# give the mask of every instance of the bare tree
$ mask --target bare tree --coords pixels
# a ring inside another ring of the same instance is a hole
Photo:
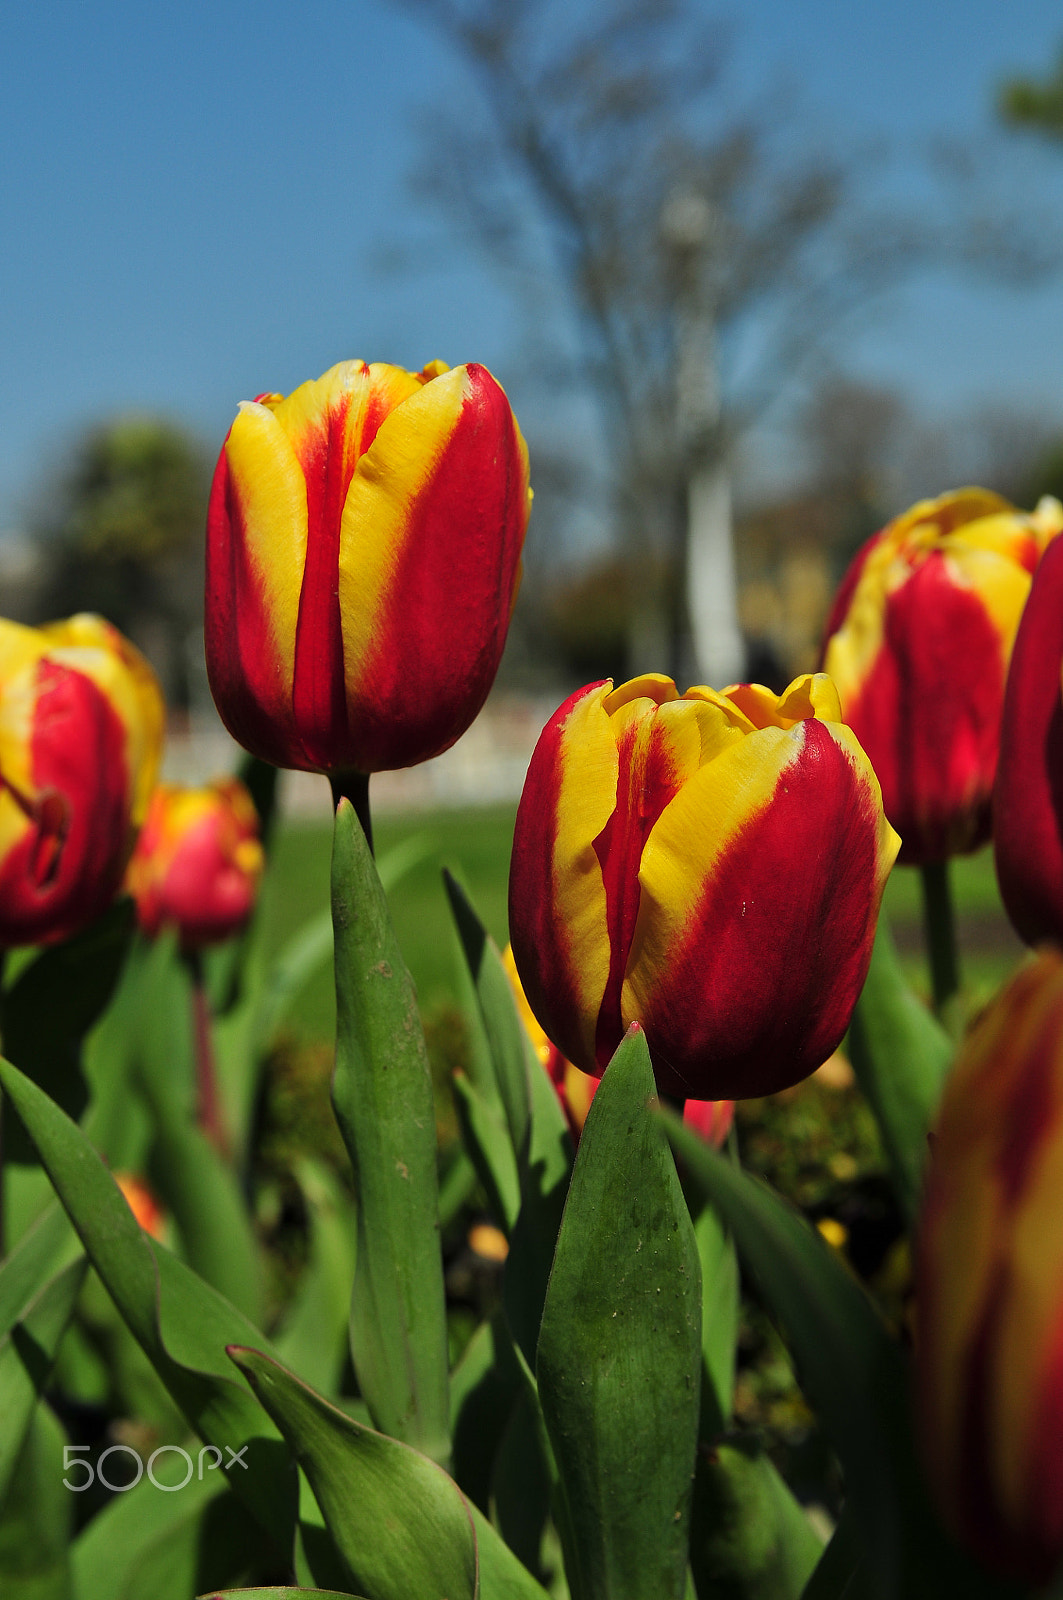
[[[919,230],[896,214],[874,217],[853,207],[851,160],[795,140],[788,106],[737,108],[724,83],[729,41],[719,24],[707,24],[691,0],[612,0],[565,16],[551,0],[404,0],[405,6],[435,24],[474,71],[484,109],[432,107],[428,188],[535,305],[540,362],[555,388],[563,383],[593,394],[603,420],[616,522],[632,561],[648,546],[660,559],[648,563],[630,662],[636,667],[667,664],[678,676],[711,660],[715,677],[737,675],[728,475],[728,454],[735,434],[777,393],[781,378],[812,358],[825,333],[911,262],[925,242]],[[702,662],[691,660],[688,592],[713,626],[695,630]],[[687,565],[688,584],[668,580]]]

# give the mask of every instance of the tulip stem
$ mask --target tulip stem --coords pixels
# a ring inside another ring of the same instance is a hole
[[[369,774],[354,771],[330,773],[334,809],[342,798],[347,798],[353,806],[370,849],[370,854],[374,853],[369,793]]]
[[[221,1107],[211,1029],[211,1010],[206,988],[201,957],[197,950],[187,954],[186,959],[192,982],[192,995],[195,1063],[197,1091],[197,1120],[200,1128],[223,1159],[229,1162],[231,1152]]]
[[[948,860],[924,863],[921,869],[924,904],[924,918],[935,1012],[940,1016],[959,992],[960,984],[954,913],[950,885]]]

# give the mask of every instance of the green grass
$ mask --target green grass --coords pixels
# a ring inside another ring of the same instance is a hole
[[[378,857],[416,838],[424,843],[426,854],[395,887],[390,900],[398,937],[426,1016],[455,1001],[458,990],[454,971],[458,953],[440,873],[445,865],[462,881],[485,924],[501,946],[507,940],[507,885],[515,805],[382,817],[374,821]],[[972,1004],[980,1005],[1016,966],[1024,951],[1007,922],[999,899],[990,849],[953,861],[950,872],[958,920],[962,971]],[[290,821],[280,826],[262,899],[267,947],[272,954],[329,899],[330,824]],[[928,988],[922,938],[921,878],[916,868],[895,868],[883,903],[899,945],[910,983],[925,995]],[[292,1026],[300,1039],[331,1039],[335,1024],[331,972],[325,964],[307,987],[293,1015]]]

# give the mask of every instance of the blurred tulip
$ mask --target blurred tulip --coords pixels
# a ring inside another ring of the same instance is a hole
[[[886,816],[901,835],[900,862],[923,865],[977,849],[989,839],[991,795],[996,767],[1005,676],[1014,637],[1037,563],[1050,540],[1063,528],[1063,506],[1046,497],[1033,514],[1024,514],[990,491],[967,487],[917,504],[874,536],[858,553],[840,587],[825,630],[824,669],[835,681],[845,720],[852,728],[880,779]]]
[[[152,938],[165,926],[176,927],[182,948],[189,952],[225,940],[245,926],[253,908],[264,864],[257,813],[246,787],[231,777],[198,789],[163,783],[156,788],[127,875],[127,886],[136,903],[139,925]]]
[[[244,747],[275,765],[324,772],[370,772],[413,765],[443,751],[463,733],[481,708],[498,668],[520,577],[520,556],[530,505],[526,447],[503,391],[484,367],[431,364],[419,373],[351,360],[284,398],[273,393],[242,405],[221,452],[212,487],[207,531],[206,656],[212,691],[225,724]]]
[[[1063,545],[1060,539],[1049,548],[1036,573],[1016,637],[1005,694],[998,773],[993,804],[994,847],[998,880],[1005,907],[1019,935],[1031,945],[1047,938],[1063,944],[1063,681]]]
[[[165,1213],[151,1190],[144,1180],[134,1174],[118,1172],[114,1174],[115,1180],[138,1224],[152,1237],[161,1240],[164,1232]]]
[[[0,946],[59,940],[70,935],[102,914],[117,892],[155,781],[161,751],[165,712],[157,681],[141,654],[110,625],[96,616],[82,615],[37,629],[0,619]]]
[[[824,674],[797,679],[780,697],[756,685],[719,692],[699,687],[680,697],[670,679],[650,674],[613,690],[611,683],[591,685],[570,697],[547,724],[534,753],[517,816],[510,881],[510,928],[516,965],[533,1011],[552,1042],[581,1069],[600,1076],[632,1020],[645,1028],[661,1092],[708,1100],[762,1095],[785,1087],[814,1071],[840,1042],[866,974],[881,895],[899,842],[883,816],[878,781],[851,731],[841,723],[835,690]]]
[[[933,1140],[918,1240],[916,1348],[921,1435],[933,1489],[948,1524],[989,1566],[1029,1582],[1042,1582],[1063,1562],[1063,1159],[1063,958],[1048,952],[1021,970],[990,1006],[971,1032],[949,1077]]]

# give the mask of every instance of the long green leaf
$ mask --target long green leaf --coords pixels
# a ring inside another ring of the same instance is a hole
[[[22,1119],[89,1258],[129,1328],[191,1426],[206,1442],[236,1450],[247,1444],[246,1469],[230,1473],[231,1484],[284,1554],[290,1551],[296,1515],[296,1481],[286,1448],[248,1389],[235,1378],[223,1351],[234,1340],[261,1342],[261,1335],[238,1311],[139,1228],[115,1182],[82,1132],[39,1088],[6,1061],[0,1060],[0,1082]]]
[[[337,1036],[333,1104],[353,1168],[358,1224],[355,1282],[351,1311],[351,1349],[360,1387],[380,1430],[415,1445],[437,1460],[448,1459],[447,1336],[439,1230],[434,1107],[426,1048],[413,986],[399,949],[379,876],[353,807],[344,799],[337,808],[333,845],[332,884],[337,1004]]]
[[[305,1159],[298,1163],[296,1173],[308,1212],[310,1228],[310,1258],[282,1328],[273,1341],[277,1355],[317,1389],[329,1394],[336,1393],[347,1354],[347,1334],[352,1282],[355,1274],[356,1222],[353,1205],[326,1164]]]
[[[927,1136],[955,1049],[947,1033],[909,988],[905,980],[885,916],[880,916],[868,977],[853,1016],[849,1038],[850,1055],[859,1082],[879,1125],[899,1199],[910,1221],[917,1215],[927,1148]]]
[[[697,1438],[701,1349],[701,1285],[697,1243],[675,1167],[650,1106],[656,1091],[644,1032],[631,1029],[603,1076],[583,1129],[546,1298],[537,1352],[539,1396],[560,1475],[567,1576],[575,1600],[682,1600],[686,1578],[690,1501]]]
[[[702,1375],[699,1438],[711,1441],[724,1432],[731,1422],[740,1298],[737,1258],[732,1238],[712,1206],[700,1207],[694,1218],[694,1227],[701,1267],[702,1289]]]
[[[358,1596],[352,1596],[333,1590],[281,1587],[271,1588],[212,1590],[198,1599],[203,1600],[247,1600],[359,1600]]]
[[[454,1103],[464,1146],[486,1194],[489,1209],[496,1223],[509,1236],[520,1211],[521,1198],[518,1169],[507,1126],[502,1115],[477,1089],[463,1071],[455,1070],[453,1077]]]
[[[5,1600],[74,1600],[69,1561],[70,1538],[76,1497],[63,1486],[65,1431],[46,1402],[38,1403],[18,1462],[0,1521],[0,1592]]]
[[[9,1332],[31,1301],[59,1268],[81,1253],[79,1243],[62,1208],[53,1200],[0,1265],[0,1337]]]
[[[294,1375],[256,1350],[231,1348],[230,1355],[252,1382],[262,1402],[288,1440],[312,1486],[334,1542],[347,1565],[353,1586],[380,1600],[526,1600],[546,1600],[545,1592],[520,1564],[484,1518],[439,1466],[409,1446],[359,1425],[300,1382]]]
[[[0,1507],[4,1502],[39,1399],[49,1379],[56,1353],[72,1316],[87,1265],[83,1257],[61,1269],[35,1297],[16,1323],[0,1341]]]

